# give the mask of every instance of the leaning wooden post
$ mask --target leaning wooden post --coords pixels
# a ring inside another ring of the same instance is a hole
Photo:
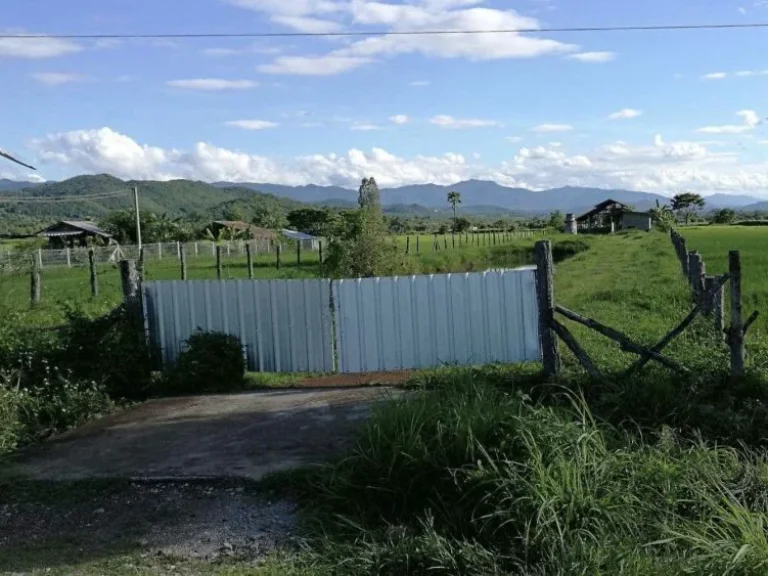
[[[745,367],[744,330],[742,315],[741,284],[741,274],[740,253],[737,251],[729,251],[729,268],[731,288],[730,292],[731,296],[731,326],[729,332],[729,338],[731,361],[731,376],[736,377],[743,376]]]
[[[187,280],[187,263],[186,248],[184,244],[178,244],[179,251],[179,255],[181,272],[181,280]]]
[[[281,265],[281,244],[277,242],[276,249],[276,269],[279,270]]]
[[[297,266],[301,266],[301,240],[297,240],[297,252],[296,250],[297,258]]]
[[[216,257],[216,263],[217,279],[220,280],[222,279],[222,249],[220,245],[216,245],[215,249]]]
[[[720,338],[724,338],[725,319],[724,290],[721,284],[712,297],[712,311],[714,322],[714,327]],[[715,284],[719,284],[720,276],[715,276]]]
[[[32,257],[30,283],[30,294],[31,306],[34,307],[40,303],[41,299],[41,277],[39,263],[37,257]]]
[[[139,289],[140,279],[137,267],[135,261],[131,260],[123,260],[119,262],[123,297],[125,303],[129,305],[138,303],[140,293]]]
[[[248,242],[246,242],[245,246],[247,262],[248,274],[248,278],[252,280],[254,279],[254,271],[253,258],[251,250],[251,244]]]
[[[561,365],[557,342],[557,337],[553,327],[555,303],[554,297],[552,248],[550,241],[538,241],[535,246],[535,254],[537,269],[536,273],[539,321],[539,329],[542,353],[542,359],[545,373],[549,375],[559,375]]]
[[[91,291],[92,297],[98,297],[98,283],[96,271],[96,265],[95,252],[93,248],[90,248],[88,252],[89,263],[90,273],[90,281]]]

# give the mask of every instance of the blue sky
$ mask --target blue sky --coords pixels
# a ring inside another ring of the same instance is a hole
[[[352,185],[364,176],[374,175],[384,185],[435,182],[445,184],[472,177],[538,189],[566,185],[620,187],[672,194],[682,189],[768,195],[768,133],[763,124],[768,73],[765,29],[729,31],[557,33],[439,36],[340,37],[259,39],[109,40],[0,39],[0,146],[39,166],[41,178],[58,179],[81,173],[107,172],[123,178],[174,178]],[[768,2],[713,0],[622,2],[603,0],[229,0],[72,0],[13,2],[3,8],[2,28],[5,33],[66,34],[396,31],[759,22],[768,20]],[[25,178],[29,173],[6,162],[0,165],[0,177]]]

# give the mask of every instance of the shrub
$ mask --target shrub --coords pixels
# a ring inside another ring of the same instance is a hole
[[[92,318],[76,308],[67,310],[67,325],[62,335],[62,352],[57,361],[59,365],[71,370],[75,378],[103,383],[110,396],[117,399],[141,400],[146,398],[150,390],[152,370],[152,358],[146,342],[142,317],[123,305],[106,315]]]
[[[199,331],[191,336],[185,344],[185,349],[179,355],[175,364],[167,370],[164,380],[166,391],[174,394],[231,392],[242,388],[246,369],[246,365],[240,340],[235,336],[223,333]]]

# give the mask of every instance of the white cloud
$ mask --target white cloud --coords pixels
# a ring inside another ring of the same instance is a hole
[[[32,146],[42,163],[62,166],[70,173],[110,173],[122,178],[158,179],[189,178],[207,181],[258,181],[294,185],[308,184],[356,186],[363,176],[374,176],[383,187],[423,183],[449,184],[472,178],[494,180],[502,184],[540,189],[567,185],[635,189],[671,194],[680,189],[691,189],[699,192],[740,191],[762,194],[768,187],[768,162],[741,165],[736,154],[727,152],[715,153],[700,143],[683,141],[667,142],[659,135],[648,145],[616,142],[570,155],[558,146],[523,147],[505,161],[494,165],[485,165],[456,153],[428,156],[401,157],[380,148],[364,151],[352,148],[343,154],[314,154],[290,158],[276,159],[218,147],[211,143],[199,142],[187,150],[167,149],[139,143],[127,136],[106,128],[53,134],[34,140]]]
[[[728,74],[724,72],[715,72],[713,73],[709,73],[702,76],[702,79],[709,80],[718,80],[727,78]]]
[[[299,32],[314,34],[331,33],[343,30],[343,26],[333,21],[302,16],[274,16],[272,20],[277,23],[287,26]]]
[[[389,117],[389,119],[392,123],[400,125],[409,123],[409,118],[407,115],[399,114],[398,115],[394,115]]]
[[[768,76],[768,70],[743,70],[741,71],[737,71],[734,75],[738,77],[751,77],[764,76]]]
[[[642,111],[634,109],[626,108],[609,115],[608,118],[612,120],[628,119],[632,119],[638,117],[642,115]]]
[[[479,1],[414,0],[407,3],[392,3],[364,0],[338,1],[312,0],[227,0],[232,4],[267,14],[272,21],[299,30],[315,27],[321,32],[332,32],[353,26],[355,30],[374,27],[394,32],[416,32],[439,29],[457,30],[540,28],[537,19],[523,16],[514,10],[506,10],[475,6]],[[453,35],[376,36],[352,41],[325,54],[304,57],[280,58],[259,68],[262,72],[288,74],[321,74],[317,71],[325,63],[335,62],[340,65],[330,67],[324,74],[338,74],[372,62],[379,58],[415,53],[434,58],[461,58],[472,60],[527,58],[576,52],[580,47],[531,34],[508,33],[504,34],[472,34],[458,37]],[[605,60],[610,53],[586,53],[580,58],[590,61]]]
[[[261,120],[239,120],[226,122],[226,126],[234,127],[246,130],[253,130],[251,131],[268,129],[277,127],[279,124],[274,122]]]
[[[413,81],[409,83],[409,86],[416,87],[424,87],[428,86],[432,83],[431,82],[426,80],[422,80],[418,81]]]
[[[234,80],[210,78],[201,78],[199,79],[188,79],[168,81],[167,85],[173,88],[192,90],[205,91],[245,90],[257,87],[259,83],[249,80]]]
[[[743,7],[738,7],[737,9],[740,14],[745,15],[747,12],[745,8]]]
[[[760,140],[756,142],[756,143],[760,145],[768,145],[768,140]]]
[[[78,52],[84,49],[80,45],[71,41],[67,40],[44,37],[37,37],[33,38],[0,38],[0,58],[10,58],[43,59],[61,56]]]
[[[272,63],[258,66],[260,72],[272,74],[285,74],[319,76],[334,75],[354,69],[370,62],[369,58],[329,54],[324,56],[284,56],[276,58]]]
[[[505,138],[507,139],[506,140],[512,143],[517,143],[522,141],[523,139],[522,137],[516,136],[509,136]]]
[[[481,119],[460,119],[447,115],[436,115],[429,120],[430,123],[439,127],[449,129],[475,128],[486,127],[491,127],[502,126],[499,122],[493,120]]]
[[[611,61],[616,58],[616,54],[608,51],[592,51],[590,52],[582,52],[568,55],[567,58],[585,62],[589,62],[598,63]]]
[[[81,81],[85,78],[82,75],[75,73],[39,72],[37,73],[32,73],[30,77],[34,78],[37,82],[50,86],[56,86]]]
[[[350,130],[357,131],[377,131],[382,129],[380,126],[369,123],[360,122],[356,122],[350,126]]]
[[[757,113],[752,110],[741,110],[735,114],[743,119],[743,124],[739,125],[731,125],[709,126],[703,127],[696,130],[697,133],[718,134],[742,134],[751,131],[760,124],[760,118]]]
[[[565,124],[561,124],[545,123],[546,124],[541,124],[531,128],[531,132],[542,133],[564,132],[574,130],[573,126]]]

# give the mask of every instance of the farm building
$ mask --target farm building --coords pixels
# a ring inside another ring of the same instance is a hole
[[[64,220],[53,225],[38,233],[39,236],[48,238],[50,249],[60,249],[68,247],[83,247],[88,245],[90,241],[98,240],[105,244],[113,244],[113,238],[110,234],[100,229],[95,223],[87,221],[74,221]]]
[[[303,246],[308,249],[317,250],[319,246],[320,239],[314,236],[294,230],[284,229],[281,231],[282,235],[290,239],[302,242]]]
[[[271,240],[275,239],[276,235],[272,230],[255,226],[242,221],[233,221],[221,220],[212,222],[211,230],[214,234],[218,234],[221,230],[226,230],[238,235],[241,238],[247,237],[250,239],[267,240]]]
[[[635,229],[650,231],[653,225],[652,215],[647,212],[641,212],[635,211],[629,206],[611,199],[607,199],[585,213],[575,218],[575,227],[571,224],[570,229],[586,233],[612,232],[618,229],[622,230]],[[571,223],[574,218],[571,216]]]

